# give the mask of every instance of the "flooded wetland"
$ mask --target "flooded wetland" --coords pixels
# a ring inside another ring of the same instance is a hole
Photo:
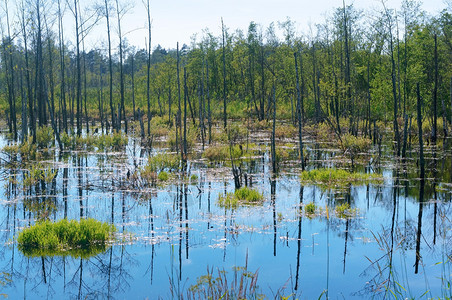
[[[0,10],[0,299],[176,299],[180,300],[305,299],[452,299],[452,0],[406,0],[312,1],[228,1],[46,0],[20,1],[2,0]]]
[[[367,153],[358,154],[354,165],[330,142],[319,141],[315,136],[307,136],[305,144],[306,172],[301,170],[294,139],[281,138],[282,149],[290,154],[281,159],[277,174],[272,173],[269,131],[257,130],[236,140],[242,152],[234,161],[241,170],[242,189],[256,191],[256,199],[232,201],[237,197],[230,159],[211,161],[202,154],[201,144],[195,143],[185,167],[179,160],[179,156],[168,147],[165,138],[155,140],[151,148],[137,137],[121,135],[123,142],[113,147],[72,145],[74,150],[61,152],[50,143],[39,149],[25,163],[25,154],[11,148],[14,144],[3,138],[1,190],[1,292],[10,299],[63,298],[202,298],[227,291],[238,298],[272,298],[289,297],[302,299],[325,298],[343,298],[450,297],[451,237],[451,151],[449,138],[442,141],[443,145],[426,149],[427,180],[419,180],[415,145],[404,162],[396,161],[387,145],[372,145]],[[23,251],[17,241],[18,233],[30,226],[45,220],[55,221],[66,219],[71,220],[93,219],[115,225],[116,230],[104,246],[86,251],[34,252]],[[40,175],[33,181],[37,168]],[[100,133],[92,139],[102,139]]]

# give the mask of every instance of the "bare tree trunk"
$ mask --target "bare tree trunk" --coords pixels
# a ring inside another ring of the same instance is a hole
[[[148,26],[148,48],[147,75],[147,116],[148,132],[148,136],[150,136],[150,123],[151,119],[150,102],[150,73],[151,53],[151,26],[150,5],[150,0],[147,0],[146,5],[147,12]]]
[[[105,0],[105,13],[107,26],[108,48],[109,70],[109,99],[111,115],[111,125],[113,129],[116,128],[115,123],[115,114],[113,104],[113,69],[112,62],[111,43],[110,26],[109,19],[109,15],[108,0]],[[108,121],[107,124],[106,129],[107,131],[109,130]]]
[[[60,88],[60,106],[59,110],[62,111],[62,119],[64,131],[67,133],[67,126],[68,128],[67,119],[67,113],[65,93],[66,93],[65,86],[65,62],[64,45],[63,24],[60,0],[58,0],[58,17],[59,39],[60,66],[61,79]]]
[[[226,68],[225,49],[225,31],[224,26],[223,19],[221,19],[222,27],[222,48],[223,68],[223,111],[224,127],[226,130],[227,126],[227,107],[226,92],[227,94],[226,87]]]
[[[432,142],[435,146],[436,145],[437,137],[437,102],[438,80],[438,62],[437,41],[437,36],[435,33],[434,38],[434,78],[433,99],[433,123]]]
[[[183,124],[184,128],[183,129],[183,151],[182,160],[185,164],[187,161],[187,126],[186,122],[187,116],[187,99],[188,95],[187,84],[187,78],[186,69],[184,66],[184,107]]]
[[[207,97],[207,101],[208,109],[207,107],[208,113],[208,127],[209,141],[209,145],[210,145],[212,140],[211,131],[212,126],[211,117],[211,104],[209,86],[209,65],[207,60],[206,67],[206,83]],[[452,77],[451,79],[451,102],[452,100]]]
[[[134,71],[134,53],[132,53],[131,56],[131,76],[132,94],[133,112],[133,118],[135,121],[136,116],[135,97],[135,88]]]
[[[181,108],[181,99],[180,80],[180,62],[179,47],[179,43],[177,43],[177,62],[176,66],[177,76],[178,98],[178,111],[176,119],[177,122],[176,131],[179,129],[179,136],[181,139],[182,134],[181,113],[182,113]],[[183,150],[182,143],[181,141],[181,146],[177,145],[178,149],[182,150],[181,151],[181,155],[183,155]]]
[[[82,129],[81,118],[81,74],[80,51],[79,28],[78,8],[77,4],[79,0],[74,0],[74,10],[76,26],[76,54],[77,76],[77,80],[76,85],[77,83],[76,92],[76,101],[77,109],[76,113],[77,131],[77,135],[80,136],[81,134]]]
[[[36,125],[34,115],[33,98],[31,84],[30,75],[30,71],[28,53],[27,35],[25,19],[25,6],[23,0],[21,3],[21,26],[24,46],[25,64],[25,76],[27,88],[28,108],[30,117],[29,118],[29,124],[31,133],[33,137],[33,144],[36,140]]]
[[[297,109],[296,111],[298,123],[299,143],[299,151],[302,170],[304,171],[304,160],[303,149],[302,128],[302,124],[303,116],[301,110],[301,95],[299,81],[298,67],[297,60],[297,52],[294,52],[295,67],[296,75],[296,80],[297,100]]]
[[[419,134],[419,155],[420,163],[419,161],[420,169],[420,176],[421,180],[423,180],[425,176],[425,167],[423,149],[423,142],[422,121],[422,115],[421,110],[422,106],[422,102],[421,98],[420,93],[419,83],[417,83],[417,119]]]
[[[119,2],[120,1],[116,0],[117,15],[118,27],[119,47],[120,67],[120,98],[121,104],[120,109],[119,107],[121,113],[120,114],[124,120],[125,132],[127,135],[127,121],[125,109],[124,83],[123,66],[123,56],[122,41],[121,24],[121,20],[120,15],[121,11],[119,6]],[[118,122],[118,130],[121,130],[121,117]]]
[[[8,2],[9,1],[5,0],[5,10],[7,23],[8,37],[8,52],[10,73],[9,96],[10,119],[12,123],[12,129],[10,126],[10,130],[13,134],[14,140],[17,140],[17,127],[16,112],[15,101],[16,103],[15,94],[15,83],[13,55],[13,47],[11,34],[10,29],[9,17],[8,8]]]
[[[172,127],[171,112],[172,101],[171,88],[171,76],[169,73],[168,80],[168,123],[170,127]]]
[[[271,149],[272,165],[273,176],[275,175],[277,171],[276,152],[275,138],[276,122],[276,90],[274,84],[273,86],[273,104],[273,120],[271,145]]]

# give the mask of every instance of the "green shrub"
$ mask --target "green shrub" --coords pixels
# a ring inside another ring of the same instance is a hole
[[[231,154],[233,159],[238,159],[244,155],[245,153],[243,149],[244,148],[239,145],[234,145],[231,149],[229,145],[219,145],[215,146],[211,146],[204,150],[203,157],[207,158],[208,160],[214,162],[212,161],[218,162],[229,161],[231,157]]]
[[[177,170],[179,168],[180,160],[179,156],[175,154],[169,153],[159,153],[157,154],[149,157],[147,163],[144,168],[147,170],[154,172],[160,172],[164,170],[171,171]]]
[[[309,202],[309,203],[305,205],[304,209],[306,213],[312,215],[313,213],[314,215],[317,208],[316,206],[313,202]]]
[[[188,121],[187,123],[187,151],[191,151],[195,145],[198,137],[198,130],[196,127],[192,126],[188,126]],[[183,128],[182,131],[182,137],[178,135],[178,141],[181,145],[176,145],[176,127],[173,127],[171,131],[169,132],[168,137],[168,144],[171,150],[176,150],[178,146],[180,148],[182,144],[183,132]]]
[[[44,221],[25,229],[19,233],[17,240],[19,245],[19,249],[26,255],[33,256],[45,254],[62,255],[62,256],[70,254],[68,251],[76,249],[84,249],[90,252],[87,248],[99,246],[104,246],[113,236],[113,234],[116,230],[115,226],[92,219],[83,219],[79,221],[63,219],[57,222]]]
[[[55,177],[57,173],[56,171],[49,168],[44,170],[42,166],[39,162],[38,164],[32,165],[30,170],[29,168],[28,172],[24,174],[23,184],[24,188],[27,188],[32,186],[36,184],[42,180],[46,182],[47,183],[51,183]]]
[[[340,143],[340,145],[341,149],[345,152],[350,153],[350,155],[355,155],[359,153],[366,153],[369,151],[371,144],[372,146],[372,142],[370,139],[363,137],[357,137],[351,134],[347,133],[342,136],[342,143]]]
[[[198,176],[196,174],[192,174],[190,177],[190,182],[192,183],[196,183],[198,180]]]
[[[52,128],[48,126],[41,126],[43,127],[39,127],[36,131],[36,141],[39,148],[47,148],[51,146],[53,144],[54,140],[54,132]]]
[[[357,213],[357,209],[351,209],[349,203],[345,202],[345,203],[336,206],[335,211],[337,216],[341,218],[350,218],[356,215]]]
[[[167,172],[163,171],[161,171],[158,175],[158,179],[161,181],[167,181],[169,178],[169,174]]]

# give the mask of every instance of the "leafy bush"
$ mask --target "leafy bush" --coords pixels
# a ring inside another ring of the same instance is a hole
[[[179,168],[180,160],[179,156],[175,154],[171,153],[159,153],[157,154],[149,157],[147,163],[144,168],[147,170],[154,172],[160,172],[164,170],[171,171],[176,170]]]
[[[36,141],[39,148],[47,148],[51,146],[53,144],[54,140],[54,132],[52,128],[48,126],[41,126],[43,127],[39,127],[36,131]]]
[[[309,202],[309,203],[305,205],[304,209],[306,213],[311,215],[314,214],[317,208],[315,204],[313,202]]]
[[[287,138],[291,139],[298,138],[298,128],[295,127],[291,125],[279,125],[281,126],[276,126],[275,131],[275,138],[278,139],[282,139]]]
[[[163,171],[161,171],[158,175],[158,179],[161,181],[167,181],[169,178],[169,174],[167,172]]]
[[[357,137],[348,133],[342,136],[342,143],[340,143],[340,146],[344,153],[354,156],[360,153],[367,153],[372,145],[372,141],[370,139],[363,137]]]

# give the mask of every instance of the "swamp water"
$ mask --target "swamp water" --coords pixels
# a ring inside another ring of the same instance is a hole
[[[186,296],[190,287],[197,284],[197,278],[212,272],[215,279],[219,271],[232,283],[239,266],[257,274],[258,292],[270,298],[281,295],[302,299],[341,299],[450,297],[452,235],[451,230],[451,151],[442,149],[427,154],[427,167],[436,169],[422,188],[416,176],[415,149],[407,172],[401,167],[395,168],[390,155],[365,170],[384,174],[384,182],[349,187],[338,190],[300,183],[296,160],[281,167],[279,176],[272,181],[269,154],[265,151],[243,162],[242,170],[252,176],[252,187],[263,193],[265,200],[261,204],[231,208],[219,207],[218,196],[235,190],[230,166],[209,165],[206,160],[194,159],[189,162],[186,175],[173,175],[166,184],[145,188],[132,186],[129,174],[147,161],[137,142],[130,138],[125,151],[110,153],[74,151],[61,157],[50,155],[43,163],[58,171],[54,180],[28,189],[22,187],[24,170],[2,167],[0,187],[0,233],[2,246],[0,250],[0,293],[11,299],[113,298],[118,299],[168,299]],[[19,231],[41,219],[59,220],[66,217],[70,219],[91,218],[116,224],[118,240],[102,252],[88,256],[25,256],[14,241]],[[308,168],[334,166],[333,150],[323,149],[314,151],[314,144],[308,142],[309,158]],[[354,213],[346,217],[335,212],[335,206],[348,202]],[[316,206],[316,214],[306,214],[304,206],[312,201]],[[156,147],[152,153],[163,151]],[[9,180],[14,173],[16,180]]]

